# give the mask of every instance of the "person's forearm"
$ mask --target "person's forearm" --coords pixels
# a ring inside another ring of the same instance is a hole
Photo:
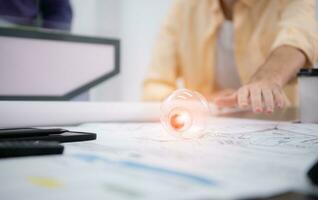
[[[265,111],[269,113],[272,113],[276,107],[283,108],[286,104],[284,94],[282,90],[283,86],[289,82],[293,77],[295,77],[300,68],[304,67],[306,62],[306,57],[301,51],[296,48],[288,46],[283,46],[278,48],[270,55],[265,63],[258,70],[247,84],[242,86],[237,92],[230,96],[225,97],[215,100],[216,104],[222,107],[230,107],[237,106],[243,108],[249,107],[253,109],[254,112],[261,112]]]
[[[267,80],[275,83],[279,86],[282,87],[292,79],[302,67],[304,67],[306,62],[306,58],[303,52],[296,48],[289,46],[282,46],[273,51],[273,52],[269,57],[266,62],[255,74],[252,78],[250,82],[254,82],[262,80]]]

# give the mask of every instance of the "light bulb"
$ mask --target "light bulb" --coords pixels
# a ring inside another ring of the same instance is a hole
[[[161,115],[160,119],[163,126],[167,132],[175,136],[188,139],[193,138],[198,138],[204,136],[210,114],[209,106],[207,101],[202,95],[197,92],[192,91],[185,89],[181,89],[174,92],[165,99],[161,105]]]

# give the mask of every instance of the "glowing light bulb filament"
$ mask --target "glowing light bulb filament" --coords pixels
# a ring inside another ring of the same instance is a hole
[[[170,124],[172,128],[179,132],[186,130],[191,124],[191,118],[188,112],[179,112],[181,113],[176,113],[171,116],[170,119]]]

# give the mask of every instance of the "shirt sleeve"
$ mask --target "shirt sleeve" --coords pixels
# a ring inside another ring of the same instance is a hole
[[[152,101],[161,101],[173,91],[176,89],[176,83],[178,76],[178,44],[178,31],[180,12],[180,4],[181,0],[176,0],[174,3],[160,30],[158,38],[155,45],[149,69],[145,80],[143,86],[143,100]]]
[[[284,3],[285,4],[280,17],[280,21],[278,23],[279,31],[277,36],[273,44],[272,49],[273,50],[281,46],[286,45],[292,46],[301,50],[305,55],[307,59],[306,67],[313,67],[317,61],[318,53],[318,36],[317,25],[315,15],[315,0],[285,0]]]

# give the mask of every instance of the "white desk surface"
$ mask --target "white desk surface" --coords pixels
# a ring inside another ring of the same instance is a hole
[[[65,144],[65,153],[61,156],[52,156],[6,159],[0,160],[0,189],[1,199],[56,199],[186,199],[210,198],[225,199],[266,196],[290,190],[317,192],[306,179],[305,173],[318,157],[318,125],[312,124],[293,124],[289,122],[280,122],[223,118],[211,118],[211,122],[207,133],[203,138],[194,140],[181,140],[169,135],[164,131],[159,123],[91,123],[67,128],[72,130],[96,132],[99,138],[95,141]]]

